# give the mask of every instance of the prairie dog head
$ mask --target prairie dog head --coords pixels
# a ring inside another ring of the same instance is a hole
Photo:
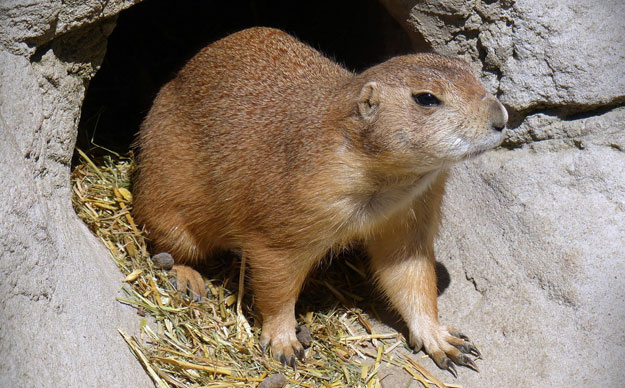
[[[397,57],[372,68],[361,74],[363,85],[358,96],[358,113],[364,124],[365,131],[360,135],[363,146],[369,151],[381,154],[388,154],[400,164],[425,171],[477,155],[500,144],[508,117],[505,107],[492,95],[487,92],[474,74],[469,64],[462,60],[431,54],[418,54]]]

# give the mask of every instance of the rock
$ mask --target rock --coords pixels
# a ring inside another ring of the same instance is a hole
[[[527,143],[533,143],[532,148],[541,147],[536,143],[548,140],[558,140],[546,143],[552,147],[558,144],[583,149],[585,143],[607,146],[617,150],[625,150],[625,133],[622,129],[622,124],[625,120],[625,107],[620,107],[608,110],[603,113],[575,119],[563,120],[555,116],[544,113],[537,113],[526,116],[520,126],[508,134],[505,146],[509,148],[521,147]]]
[[[312,344],[312,336],[310,330],[307,326],[303,325],[301,325],[296,327],[296,336],[301,345],[305,348],[309,348]]]
[[[440,241],[437,246],[438,258],[452,274],[451,285],[440,299],[442,320],[460,327],[479,345],[484,357],[480,364],[480,376],[464,372],[460,378],[463,385],[471,386],[497,381],[499,386],[560,386],[564,381],[573,386],[618,386],[625,376],[619,362],[625,351],[625,271],[623,239],[625,235],[625,153],[590,142],[583,150],[550,139],[536,147],[494,152],[456,169],[449,184]]]
[[[263,380],[258,386],[258,388],[279,388],[283,387],[286,383],[286,378],[284,375],[280,374],[272,374]]]
[[[537,105],[601,105],[624,102],[625,93],[625,39],[625,22],[625,3],[621,1],[599,1],[591,3],[573,0],[553,2],[548,4],[537,1],[517,1],[511,13],[514,23],[509,33],[513,35],[511,55],[500,58],[502,74],[500,88],[502,102],[518,111]]]
[[[0,303],[0,360],[0,386],[72,387],[87,386],[152,386],[151,382],[118,333],[118,327],[133,334],[138,331],[138,323],[133,310],[114,301],[121,285],[121,275],[104,248],[78,219],[70,204],[70,162],[73,152],[77,124],[86,83],[95,72],[104,55],[107,36],[113,26],[113,20],[98,20],[112,13],[86,12],[81,2],[33,1],[4,1],[0,6],[0,150],[0,183],[4,189],[0,195]],[[84,14],[83,22],[65,23],[59,18],[74,12]],[[111,9],[120,9],[122,2],[107,2],[116,4]]]
[[[36,49],[67,32],[116,16],[119,12],[139,1],[135,0],[111,0],[104,2],[97,0],[75,1],[68,2],[60,0],[43,1],[39,0],[9,0],[0,2],[0,46],[4,50],[17,55],[31,56]]]
[[[151,260],[152,260],[155,268],[160,269],[167,270],[167,271],[171,270],[174,264],[174,260],[170,253],[164,252],[162,252],[152,256]]]

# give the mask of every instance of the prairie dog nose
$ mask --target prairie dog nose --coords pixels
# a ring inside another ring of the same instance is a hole
[[[489,118],[490,124],[493,129],[497,131],[502,131],[505,127],[508,120],[508,114],[506,108],[494,97],[490,95],[489,108]]]

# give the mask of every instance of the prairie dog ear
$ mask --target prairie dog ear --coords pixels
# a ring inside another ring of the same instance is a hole
[[[379,87],[376,82],[367,82],[361,90],[359,98],[358,105],[359,112],[362,117],[367,120],[372,120],[377,114],[380,102],[380,98]]]

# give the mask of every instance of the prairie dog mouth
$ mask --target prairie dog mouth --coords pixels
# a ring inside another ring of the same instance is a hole
[[[478,140],[469,140],[463,137],[456,137],[456,138],[451,145],[450,150],[450,156],[457,158],[457,160],[466,160],[472,158],[498,146],[503,142],[505,131],[497,131],[499,132],[494,132],[483,138]]]
[[[470,157],[472,156],[476,156],[489,150],[501,145],[504,139],[504,131],[500,131],[494,133],[490,135],[486,138],[481,141],[476,143],[470,153]]]

